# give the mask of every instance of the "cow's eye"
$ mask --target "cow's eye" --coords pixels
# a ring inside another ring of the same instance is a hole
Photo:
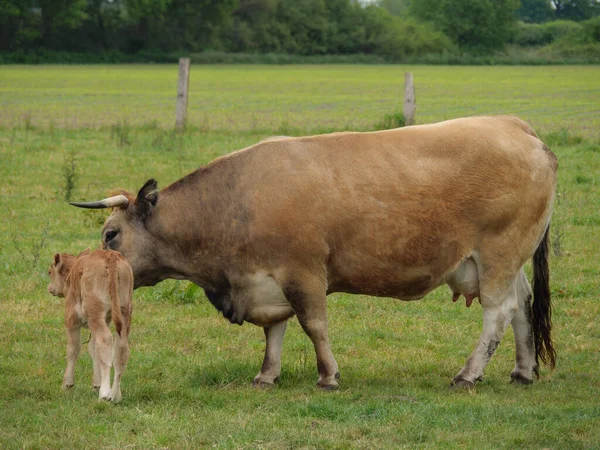
[[[118,234],[118,231],[114,230],[109,230],[111,231],[107,231],[105,235],[105,242],[108,243],[114,239]]]

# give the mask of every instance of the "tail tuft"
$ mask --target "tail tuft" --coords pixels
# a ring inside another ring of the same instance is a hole
[[[552,325],[551,316],[552,312],[550,288],[549,285],[548,245],[549,241],[549,225],[546,230],[543,238],[533,256],[533,294],[534,300],[532,306],[532,311],[533,315],[532,322],[533,333],[536,356],[536,361],[540,360],[552,368],[555,368],[556,358],[556,354],[551,337],[551,331]]]

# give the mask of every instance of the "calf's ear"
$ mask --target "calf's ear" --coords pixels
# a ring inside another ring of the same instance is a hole
[[[146,218],[150,215],[158,200],[158,188],[156,180],[150,178],[138,192],[134,207],[136,215],[142,220]]]
[[[61,260],[61,256],[60,253],[56,253],[54,256],[54,264],[57,265],[59,264]]]
[[[81,252],[78,256],[79,257],[87,255],[89,255],[91,251],[91,250],[89,247],[87,248]]]

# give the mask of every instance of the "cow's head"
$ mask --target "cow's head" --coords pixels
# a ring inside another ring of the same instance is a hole
[[[149,179],[135,196],[123,191],[118,195],[99,201],[87,203],[70,203],[74,206],[93,209],[108,208],[113,208],[112,214],[107,219],[102,230],[102,247],[106,250],[114,250],[120,252],[127,260],[131,266],[134,274],[136,287],[155,284],[161,279],[154,279],[157,268],[156,239],[148,230],[147,223],[158,201],[157,182],[153,179]]]

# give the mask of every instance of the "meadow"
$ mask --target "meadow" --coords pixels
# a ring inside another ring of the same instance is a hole
[[[267,66],[205,66],[192,68],[188,131],[177,135],[173,130],[177,68],[169,66],[0,66],[0,204],[3,214],[0,229],[0,448],[552,448],[600,448],[600,269],[597,258],[600,253],[600,67],[579,67]],[[508,376],[514,364],[514,341],[510,328],[487,368],[484,380],[471,390],[449,390],[450,381],[466,360],[481,331],[481,306],[465,307],[464,300],[452,304],[450,291],[444,286],[417,303],[338,294],[329,297],[330,338],[342,375],[338,392],[323,392],[315,387],[317,376],[314,349],[295,319],[291,321],[285,338],[281,381],[275,388],[263,390],[249,386],[261,365],[264,347],[263,331],[251,325],[229,325],[206,300],[202,291],[188,282],[169,281],[135,291],[130,363],[122,382],[123,402],[117,405],[99,402],[91,386],[91,359],[83,350],[76,369],[76,387],[65,393],[60,388],[65,359],[62,300],[47,294],[47,268],[55,251],[75,252],[98,245],[105,211],[83,211],[67,206],[66,199],[98,199],[119,186],[134,192],[151,176],[163,187],[203,164],[273,134],[302,134],[338,129],[371,130],[385,115],[401,108],[403,72],[413,71],[417,87],[417,123],[425,123],[464,115],[513,113],[530,122],[559,158],[559,183],[552,228],[551,285],[554,303],[554,335],[559,355],[555,371],[542,366],[540,379],[530,386],[511,386]]]

